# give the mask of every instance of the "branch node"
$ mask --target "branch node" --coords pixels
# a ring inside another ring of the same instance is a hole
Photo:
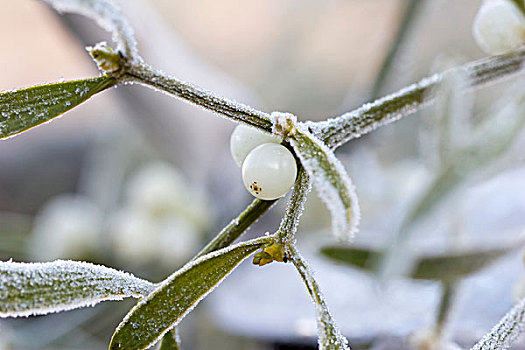
[[[291,113],[274,111],[276,112],[271,112],[270,119],[272,123],[272,133],[277,136],[284,138],[294,136],[296,132],[296,127],[297,117]]]
[[[98,69],[104,74],[112,76],[117,78],[121,76],[126,69],[127,65],[127,58],[119,51],[115,51],[112,47],[108,46],[106,42],[99,42],[93,47],[89,46],[85,48],[97,65]]]

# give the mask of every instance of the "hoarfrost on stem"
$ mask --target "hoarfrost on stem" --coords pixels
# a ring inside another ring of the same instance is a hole
[[[320,350],[350,350],[347,339],[341,333],[337,327],[333,318],[327,306],[323,295],[311,269],[308,264],[294,246],[289,248],[292,256],[292,261],[304,282],[315,306],[316,312],[318,332],[318,341]]]

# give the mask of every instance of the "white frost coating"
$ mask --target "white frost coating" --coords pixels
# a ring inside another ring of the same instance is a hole
[[[312,180],[320,198],[322,199],[331,213],[333,232],[341,241],[347,241],[351,239],[357,231],[360,218],[360,209],[356,192],[349,176],[341,163],[335,156],[328,146],[311,134],[308,130],[305,124],[299,123],[296,129],[312,140],[320,150],[319,154],[310,154],[306,152],[307,146],[298,143],[295,139],[291,138],[290,141],[303,166]],[[319,157],[326,156],[330,168],[326,169],[327,164],[323,164]],[[338,181],[343,188],[339,189],[336,187],[334,181]],[[339,179],[334,179],[335,175]]]
[[[318,331],[318,342],[320,350],[350,350],[347,339],[341,333],[337,327],[333,318],[329,311],[324,298],[316,281],[313,272],[307,262],[302,257],[298,251],[293,248],[292,260],[296,268],[306,285],[315,306]]]
[[[275,135],[283,138],[287,136],[292,136],[294,132],[297,120],[296,116],[290,113],[285,112],[281,112],[275,111],[270,114],[269,118],[272,124],[272,133]]]
[[[99,26],[112,33],[112,38],[118,44],[118,49],[128,58],[134,61],[139,59],[137,47],[133,29],[127,21],[116,4],[111,0],[43,0],[53,7],[60,13],[76,13],[90,18],[96,21]]]
[[[490,332],[483,337],[471,350],[504,350],[509,348],[518,337],[525,329],[525,298],[522,301],[511,309]]]
[[[155,285],[145,280],[140,279],[130,274],[103,266],[82,262],[58,260],[50,263],[34,263],[0,262],[0,317],[15,317],[35,315],[41,315],[94,305],[102,301],[111,300],[121,300],[127,297],[140,298],[149,294],[154,289]]]

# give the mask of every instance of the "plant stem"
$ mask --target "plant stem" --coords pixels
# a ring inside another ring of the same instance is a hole
[[[514,52],[502,55],[489,57],[425,78],[420,81],[397,92],[362,106],[355,110],[325,121],[309,124],[314,134],[326,143],[330,148],[336,148],[350,140],[414,113],[423,107],[433,102],[436,97],[435,89],[441,82],[447,74],[453,74],[456,69],[464,70],[468,73],[471,83],[470,88],[477,87],[521,71],[525,60],[525,48]]]
[[[308,265],[296,248],[294,244],[287,247],[290,257],[290,258],[300,275],[310,295],[316,304],[317,305],[322,305],[326,307],[326,303],[320,289],[320,287],[314,277]]]
[[[402,20],[401,20],[394,40],[390,47],[388,52],[383,62],[374,84],[371,95],[372,99],[378,98],[385,81],[389,74],[396,57],[397,57],[399,50],[406,37],[408,32],[422,5],[424,4],[425,0],[410,0],[406,6]]]
[[[308,175],[304,168],[300,168],[297,179],[284,216],[277,232],[278,241],[282,244],[293,243],[299,222],[299,220],[303,211],[307,196],[311,189],[311,183]]]
[[[156,70],[145,64],[141,64],[128,67],[123,78],[125,82],[136,82],[165,92],[197,105],[221,115],[246,124],[263,129],[268,132],[272,132],[272,124],[268,114],[250,107],[217,95],[209,91],[178,79],[167,75],[160,71]]]
[[[228,246],[238,238],[269,209],[270,209],[277,200],[264,201],[266,200],[255,199],[248,207],[219,232],[216,237],[205,246],[192,260],[194,260],[204,255],[214,251]]]
[[[454,300],[456,289],[456,284],[453,282],[442,282],[442,293],[439,306],[438,315],[436,321],[436,330],[437,334],[442,335],[443,331],[451,309],[452,304]]]
[[[347,340],[339,331],[336,326],[333,318],[329,311],[321,291],[320,287],[315,279],[311,270],[307,263],[293,244],[287,245],[287,252],[295,267],[302,279],[315,305],[317,317],[317,324],[319,336],[318,339],[320,349],[350,350],[347,344]]]

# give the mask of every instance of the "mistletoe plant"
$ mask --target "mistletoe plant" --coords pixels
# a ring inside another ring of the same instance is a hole
[[[110,349],[147,349],[162,339],[161,349],[178,349],[180,344],[175,330],[182,319],[247,257],[259,250],[253,257],[254,264],[263,265],[275,261],[292,263],[302,278],[313,301],[317,314],[319,349],[349,349],[348,341],[338,330],[316,281],[306,261],[297,249],[295,235],[306,198],[313,185],[331,213],[333,232],[340,241],[348,243],[357,230],[360,215],[356,193],[347,172],[333,153],[338,147],[355,138],[413,113],[436,100],[438,87],[450,76],[460,71],[468,77],[468,89],[476,88],[521,71],[525,63],[525,48],[486,58],[426,78],[393,94],[364,105],[357,109],[320,122],[300,121],[292,114],[279,112],[267,113],[228,99],[154,69],[139,56],[133,31],[116,6],[109,0],[44,0],[60,12],[74,12],[88,16],[112,33],[116,48],[100,43],[87,49],[101,72],[100,76],[88,79],[55,83],[0,93],[0,139],[6,139],[52,120],[99,93],[119,85],[141,84],[196,105],[236,122],[259,130],[281,147],[292,152],[298,165],[294,186],[285,214],[277,231],[248,241],[232,244],[238,238],[274,204],[283,193],[279,192],[273,199],[256,199],[232,221],[188,263],[160,283],[152,283],[113,269],[83,262],[59,261],[47,263],[0,262],[0,317],[14,317],[45,314],[93,305],[106,300],[120,300],[127,297],[139,298],[139,302],[129,311],[116,330],[111,341]],[[513,309],[494,330],[496,335],[488,335],[475,349],[494,349],[507,346],[523,327],[524,302]]]

